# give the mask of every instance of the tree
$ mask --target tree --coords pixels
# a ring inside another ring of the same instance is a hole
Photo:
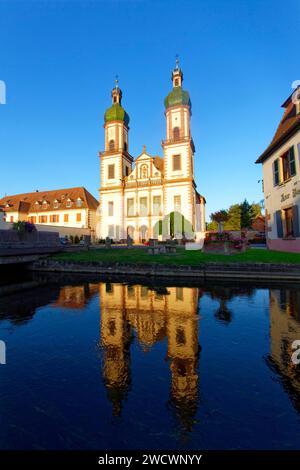
[[[218,224],[214,221],[210,221],[212,222],[207,223],[207,225],[206,229],[209,231],[217,231],[218,227]]]
[[[240,207],[241,209],[241,229],[245,229],[250,228],[255,217],[255,210],[252,206],[254,204],[250,205],[248,201],[245,199],[243,203],[242,203]]]
[[[217,223],[218,225],[218,230],[219,232],[223,231],[224,227],[224,223],[228,221],[229,219],[228,211],[227,211],[223,209],[221,210],[211,214],[210,216],[211,220]]]
[[[231,205],[228,211],[228,214],[229,218],[227,222],[225,222],[224,229],[227,230],[240,230],[241,226],[241,205],[239,204],[233,204],[235,205]]]
[[[254,201],[251,205],[253,214],[253,217],[256,218],[256,217],[261,215],[262,206],[260,201],[260,203],[254,203]]]

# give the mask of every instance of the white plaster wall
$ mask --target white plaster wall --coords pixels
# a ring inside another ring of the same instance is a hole
[[[114,226],[114,235],[111,237],[114,239],[119,239],[124,238],[124,203],[122,190],[118,190],[116,191],[109,191],[101,193],[102,203],[102,210],[101,217],[102,223],[100,229],[100,233],[99,237],[104,238],[108,236],[109,230],[109,226],[112,225]],[[111,200],[114,204],[113,216],[109,216],[109,203]]]
[[[188,167],[189,161],[188,163],[189,153],[189,143],[183,143],[185,144],[169,145],[166,147],[164,153],[164,164],[165,178],[167,179],[184,178],[189,176],[188,171]],[[182,155],[181,156],[181,170],[173,171],[173,156],[178,154]]]
[[[277,210],[283,209],[297,204],[299,208],[299,217],[300,215],[300,131],[287,142],[263,163],[263,174],[265,203],[265,208],[268,214],[270,214],[270,220],[267,221],[268,225],[272,229],[266,233],[269,239],[277,239],[277,233],[276,218],[275,214]],[[273,162],[289,149],[293,144],[294,145],[296,168],[296,175],[287,182],[274,187],[273,170]],[[299,194],[293,195],[293,190],[299,191]],[[283,201],[281,199],[283,195],[289,197]]]
[[[120,164],[121,162],[121,155],[114,155],[116,156],[106,157],[102,158],[101,163],[102,166],[103,164],[103,171],[102,176],[101,187],[103,187],[116,186],[121,184],[120,180],[122,176],[120,169],[122,168]],[[109,165],[114,163],[115,167],[115,178],[113,179],[108,179],[108,165]]]
[[[192,208],[189,202],[189,190],[191,183],[174,183],[174,185],[169,185],[169,184],[165,186],[166,195],[165,200],[166,198],[166,205],[164,209],[164,214],[165,216],[174,211],[174,196],[181,195],[181,213],[187,220],[192,221]]]

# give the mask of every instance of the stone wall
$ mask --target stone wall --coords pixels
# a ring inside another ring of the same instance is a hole
[[[59,246],[60,244],[59,236],[58,232],[37,232],[39,231],[27,232],[20,234],[16,230],[0,230],[0,247],[3,248],[27,247],[50,247]]]
[[[146,264],[132,264],[93,262],[85,262],[75,263],[71,261],[61,260],[56,260],[48,258],[39,260],[32,264],[30,269],[38,271],[63,272],[113,274],[141,276],[170,277],[181,279],[187,278],[214,279],[228,280],[232,279],[239,280],[241,279],[259,281],[265,280],[284,281],[293,281],[300,282],[300,265],[296,264],[239,263],[208,263],[191,266],[181,265],[164,265],[156,263]]]

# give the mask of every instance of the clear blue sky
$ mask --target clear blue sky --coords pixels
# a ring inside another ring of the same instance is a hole
[[[103,112],[111,104],[110,92],[117,73],[123,93],[123,104],[130,116],[130,151],[134,157],[138,156],[144,143],[149,153],[162,155],[161,140],[165,137],[164,98],[171,88],[170,74],[173,67],[175,54],[179,54],[184,76],[184,88],[190,92],[193,107],[192,132],[196,148],[195,162],[198,190],[207,198],[207,214],[247,198],[250,202],[261,200],[261,167],[253,162],[270,142],[282,113],[280,105],[292,91],[291,82],[300,78],[299,62],[300,4],[298,0],[274,1],[236,0],[108,1],[28,1],[0,0],[0,78],[7,84],[7,105],[0,105],[0,148],[1,166],[0,195],[31,191],[84,185],[98,198],[99,178],[99,164],[98,151],[103,149]]]

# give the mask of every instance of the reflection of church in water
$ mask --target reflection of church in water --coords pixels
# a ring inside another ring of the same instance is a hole
[[[198,302],[201,295],[206,294],[220,303],[215,312],[215,319],[223,324],[229,324],[234,318],[227,303],[236,297],[244,296],[249,297],[254,293],[254,289],[242,287],[232,288],[222,287],[204,288],[168,287],[153,289],[146,286],[103,283],[97,284],[88,283],[80,286],[67,286],[62,288],[53,306],[75,309],[84,309],[87,303],[98,293],[100,294],[101,322],[100,332],[103,355],[103,378],[109,400],[111,401],[114,415],[120,415],[123,401],[131,388],[131,370],[130,347],[135,335],[137,340],[144,350],[148,351],[158,341],[167,339],[167,357],[170,367],[171,378],[169,403],[184,430],[191,430],[198,405],[198,358],[199,354],[198,331]],[[269,288],[270,342],[270,351],[267,359],[267,363],[288,394],[296,410],[300,414],[300,365],[292,364],[292,341],[300,339],[300,288]],[[14,322],[18,317],[14,314]]]
[[[101,324],[101,341],[104,352],[103,371],[104,380],[113,408],[113,414],[120,415],[122,403],[130,387],[131,380],[130,373],[130,347],[134,330],[138,341],[144,350],[149,350],[155,342],[166,338],[168,343],[167,357],[170,362],[171,380],[170,403],[185,429],[190,429],[197,409],[198,395],[198,357],[199,353],[198,334],[198,320],[197,315],[199,290],[195,288],[175,287],[160,288],[155,290],[141,285],[104,284],[100,285]]]

